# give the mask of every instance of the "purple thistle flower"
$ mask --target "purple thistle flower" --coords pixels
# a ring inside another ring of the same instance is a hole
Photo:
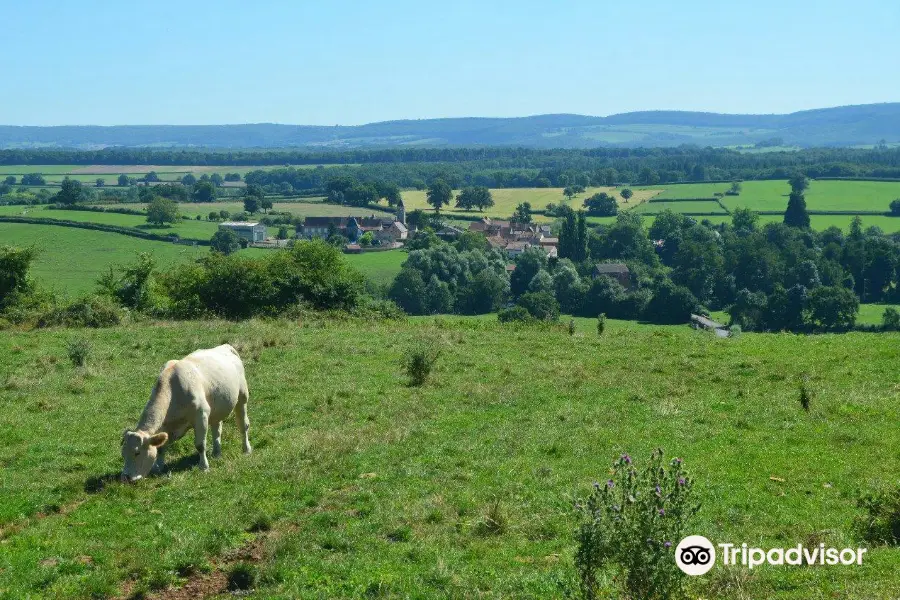
[[[631,464],[631,460],[630,456],[626,453],[621,455],[621,460],[626,464]]]
[[[661,495],[661,489],[659,485],[658,484],[655,488],[655,491],[658,496]]]
[[[683,477],[678,479],[678,484],[682,486],[685,485],[685,477],[684,479]]]
[[[595,481],[594,483],[593,481],[593,486],[595,490],[599,490],[600,488],[600,487],[599,483]]]
[[[672,544],[670,541],[666,541],[664,544],[665,549],[666,548],[670,548]]]
[[[607,481],[607,487],[611,489],[612,488],[613,488],[615,484],[613,480],[611,479]]]
[[[664,516],[665,512],[664,509],[659,509],[659,511],[658,511],[660,516]]]

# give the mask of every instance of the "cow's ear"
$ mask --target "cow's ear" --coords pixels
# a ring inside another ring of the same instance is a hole
[[[148,438],[148,444],[152,446],[157,447],[164,445],[168,439],[168,434],[164,432],[160,432]]]

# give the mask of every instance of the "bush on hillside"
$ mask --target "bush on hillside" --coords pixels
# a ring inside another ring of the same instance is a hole
[[[532,318],[543,321],[558,321],[560,313],[559,303],[551,293],[547,292],[528,292],[521,295],[517,303],[521,307],[525,309]]]
[[[441,354],[441,349],[434,341],[428,340],[418,340],[407,350],[403,360],[403,367],[405,372],[409,379],[409,385],[413,387],[420,387],[426,383],[437,361]]]
[[[274,316],[298,305],[307,305],[316,310],[354,310],[363,298],[363,277],[345,262],[339,250],[319,240],[298,242],[292,249],[274,252],[260,258],[253,258],[213,253],[196,263],[184,264],[160,276],[160,290],[166,296],[171,314],[179,318],[194,318],[209,314],[231,319],[243,319],[258,316]]]
[[[511,307],[502,309],[498,313],[498,321],[502,323],[519,322],[528,322],[534,319],[524,307],[517,305]]]
[[[122,321],[122,314],[119,308],[109,297],[95,295],[81,298],[67,305],[54,307],[38,317],[36,324],[39,327],[59,326],[64,327],[84,327],[99,328],[117,325]]]

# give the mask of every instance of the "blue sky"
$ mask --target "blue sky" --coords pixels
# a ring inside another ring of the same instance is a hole
[[[0,124],[27,125],[86,124],[199,124],[265,122],[334,125],[401,119],[465,116],[521,116],[545,113],[611,114],[636,110],[669,109],[741,113],[777,113],[837,105],[900,101],[900,43],[900,4],[895,0],[710,0],[458,1],[454,2],[230,1],[0,1],[3,28],[0,43]]]

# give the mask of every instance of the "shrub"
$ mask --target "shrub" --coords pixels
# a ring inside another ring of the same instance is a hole
[[[241,249],[240,239],[235,232],[230,229],[223,229],[218,230],[212,237],[210,241],[210,245],[213,250],[226,255],[229,255]]]
[[[739,337],[742,332],[741,326],[736,324],[735,325],[731,325],[728,329],[730,337],[735,338]]]
[[[598,575],[603,570],[618,566],[622,574],[620,581],[628,598],[665,599],[678,595],[682,588],[683,576],[674,559],[675,547],[686,531],[686,525],[699,509],[699,504],[694,501],[692,491],[693,483],[684,470],[680,459],[674,459],[665,466],[662,450],[655,450],[644,471],[637,471],[628,455],[624,454],[614,463],[611,477],[604,483],[595,483],[592,493],[576,506],[581,515],[582,521],[577,533],[577,547],[575,561],[583,597],[590,599],[597,598],[600,591]]]
[[[900,199],[896,199],[891,201],[889,206],[891,214],[895,216],[900,216]]]
[[[576,331],[576,325],[574,319],[570,319],[568,326],[568,332],[570,336],[574,335]]]
[[[808,379],[805,375],[800,382],[800,390],[799,401],[804,411],[809,412],[812,393],[808,386]]]
[[[858,516],[854,524],[854,528],[862,539],[871,544],[882,544],[896,546],[900,543],[900,482],[891,488],[884,488],[865,494],[858,499],[858,506],[864,510],[865,514]]]
[[[602,336],[605,330],[606,322],[606,317],[605,313],[601,313],[597,318],[597,330],[598,336]]]
[[[114,326],[121,322],[122,317],[119,307],[115,305],[110,298],[95,295],[82,298],[64,307],[52,307],[37,318],[37,327],[63,326],[68,327],[86,327],[97,328]]]
[[[91,352],[91,344],[87,339],[81,338],[75,338],[70,340],[67,346],[67,350],[68,356],[73,366],[78,367],[84,367]]]
[[[501,309],[498,313],[498,319],[500,323],[517,322],[527,322],[533,319],[530,314],[523,306],[516,305],[512,307]]]
[[[889,307],[884,310],[882,318],[882,326],[884,330],[893,331],[900,330],[900,311],[892,307]]]
[[[406,374],[409,378],[409,385],[413,387],[420,387],[426,383],[441,353],[441,349],[437,347],[434,342],[425,340],[420,340],[407,350],[406,354],[403,360],[403,367]]]
[[[527,310],[530,315],[537,320],[550,321],[558,321],[560,310],[559,303],[551,293],[547,292],[528,292],[521,295],[517,304]]]

